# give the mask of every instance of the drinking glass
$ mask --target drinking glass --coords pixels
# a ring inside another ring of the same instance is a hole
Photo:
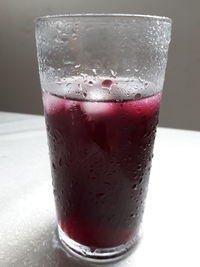
[[[57,216],[59,237],[65,249],[84,258],[96,261],[111,260],[124,255],[135,246],[139,238],[139,232],[143,214],[149,179],[154,141],[164,80],[171,30],[171,20],[166,17],[114,14],[81,14],[79,15],[68,15],[50,16],[38,18],[36,22],[36,33],[37,53],[48,139],[56,210]]]

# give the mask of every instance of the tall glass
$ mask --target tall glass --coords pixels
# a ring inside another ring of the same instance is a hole
[[[170,42],[171,26],[171,19],[163,17],[135,15],[105,14],[86,14],[84,15],[72,15],[50,16],[39,18],[36,22],[36,35],[39,69],[50,154],[51,168],[56,209],[57,213],[59,238],[66,249],[86,258],[96,260],[104,260],[122,256],[135,245],[138,239],[147,191],[155,135],[167,60],[168,48]]]

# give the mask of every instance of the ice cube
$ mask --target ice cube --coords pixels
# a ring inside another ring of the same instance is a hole
[[[99,102],[83,102],[81,106],[82,110],[88,114],[89,115],[98,115],[98,116],[112,113],[114,108],[113,107],[113,103]]]
[[[50,115],[54,114],[64,109],[66,109],[66,105],[64,99],[60,98],[56,96],[54,96],[48,93],[44,92],[43,95],[43,102],[45,111]]]

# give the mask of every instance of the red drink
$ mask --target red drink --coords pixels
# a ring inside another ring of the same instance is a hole
[[[52,170],[54,193],[59,226],[73,240],[85,246],[101,248],[107,248],[121,245],[136,237],[142,216],[151,165],[152,154],[160,102],[160,94],[136,100],[129,100],[117,102],[92,102],[68,99],[44,93],[43,97],[48,135]]]

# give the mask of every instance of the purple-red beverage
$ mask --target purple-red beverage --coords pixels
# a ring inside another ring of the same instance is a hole
[[[160,103],[160,94],[135,100],[100,102],[96,102],[68,99],[44,93],[43,96],[50,151],[55,201],[59,224],[62,230],[73,240],[85,246],[101,248],[107,248],[121,245],[136,237],[142,216],[150,171],[153,147]]]

